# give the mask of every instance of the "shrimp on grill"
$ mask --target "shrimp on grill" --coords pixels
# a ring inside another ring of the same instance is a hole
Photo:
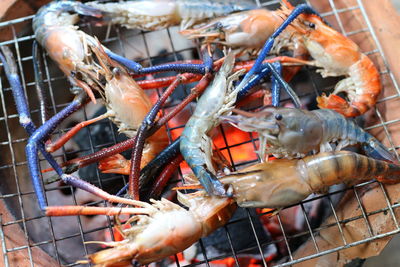
[[[107,17],[114,24],[119,24],[129,28],[134,28],[151,31],[161,29],[180,24],[181,29],[186,29],[195,24],[214,17],[225,15],[234,12],[252,9],[256,7],[251,1],[241,1],[221,0],[213,1],[191,0],[159,0],[155,1],[143,0],[141,1],[132,1],[113,3],[101,3],[91,2],[86,4],[108,13]]]
[[[351,40],[327,25],[318,16],[302,14],[293,24],[298,30],[301,39],[308,52],[314,60],[311,64],[319,68],[317,71],[321,73],[322,77],[339,76],[346,76],[346,78],[340,81],[335,87],[334,91],[328,96],[324,94],[316,99],[320,108],[327,108],[332,109],[342,114],[347,117],[352,117],[361,115],[374,106],[382,89],[378,70],[368,56],[361,52],[359,47]],[[336,94],[344,92],[349,100],[348,102]]]
[[[347,119],[342,115],[330,109],[323,109],[310,111],[292,108],[277,107],[268,107],[257,113],[249,113],[238,110],[236,112],[243,115],[227,116],[221,118],[226,120],[243,131],[257,131],[260,139],[260,146],[259,151],[261,159],[264,160],[265,151],[279,158],[282,157],[290,158],[297,157],[303,157],[307,154],[314,151],[332,151],[331,142],[338,142],[335,150],[339,150],[348,145],[360,144],[368,155],[376,159],[385,160],[396,162],[394,156],[389,152],[387,148],[374,137],[355,124],[352,120]]]
[[[40,9],[33,19],[33,29],[37,40],[46,50],[51,58],[56,62],[72,84],[82,88],[87,92],[93,102],[95,102],[95,98],[91,88],[98,88],[99,77],[97,73],[100,67],[95,63],[88,50],[88,44],[97,44],[94,38],[79,30],[73,25],[79,21],[78,14],[88,16],[95,19],[103,16],[102,12],[94,8],[75,1],[56,1],[44,6]]]
[[[275,11],[264,9],[253,9],[255,10],[244,11],[228,15],[229,16],[213,19],[205,25],[197,28],[182,30],[181,33],[190,39],[197,38],[203,38],[203,44],[219,43],[232,48],[238,48],[261,49],[266,41],[282,23],[284,19],[291,11],[283,9],[273,10]],[[277,39],[277,43],[280,43],[280,46],[288,45],[290,41],[290,37],[295,28],[289,26]]]
[[[150,111],[152,104],[149,98],[145,93],[121,66],[109,59],[105,52],[105,48],[94,38],[77,29],[74,25],[79,19],[76,13],[103,19],[104,13],[97,9],[78,2],[64,1],[60,2],[53,2],[39,10],[34,19],[33,26],[37,39],[45,48],[52,59],[56,61],[61,69],[75,85],[83,88],[95,102],[92,88],[100,93],[106,104],[108,112],[87,122],[81,123],[72,131],[58,142],[47,146],[46,151],[53,152],[61,146],[81,128],[101,119],[108,117],[118,126],[119,131],[124,133],[129,137],[133,137],[145,116]],[[165,126],[147,139],[141,166],[145,165],[157,155],[168,143]],[[106,170],[113,167],[107,165],[102,167]],[[67,12],[76,12],[71,15]]]
[[[132,214],[137,214],[130,218],[126,224],[132,223],[131,228],[125,229],[119,229],[125,239],[117,242],[86,242],[89,243],[97,243],[112,247],[89,255],[89,262],[99,266],[131,266],[132,260],[142,265],[161,260],[166,257],[171,256],[186,249],[202,238],[210,234],[218,228],[226,224],[233,215],[237,207],[236,203],[232,199],[212,196],[208,196],[203,192],[199,191],[194,193],[184,195],[178,192],[178,198],[179,202],[190,208],[187,210],[172,202],[166,199],[157,200],[151,200],[152,205],[144,202],[137,201],[140,208],[114,208],[82,207],[72,206],[71,210],[78,211],[79,214],[84,213],[90,209],[96,208],[106,211],[102,213],[110,215],[113,210],[119,210],[121,214],[126,212]],[[72,215],[72,213],[65,213],[69,208],[61,207],[54,209],[54,207],[49,207],[47,211],[47,216],[62,216],[65,214]],[[117,211],[112,214],[118,214]]]
[[[99,63],[102,67],[100,73],[105,77],[106,82],[100,91],[106,105],[108,112],[101,117],[107,116],[117,125],[118,131],[123,133],[130,137],[134,137],[143,120],[153,105],[147,95],[122,67],[110,59],[99,43],[97,46],[91,46],[90,48],[96,56]],[[169,141],[165,126],[147,138],[142,158],[141,167],[145,166],[149,162],[168,145]],[[107,165],[108,161],[105,160],[102,167],[105,172],[111,172],[106,169],[114,167]],[[111,162],[114,159],[110,158]],[[112,170],[114,172],[119,170]]]
[[[227,16],[214,19],[205,25],[200,27],[181,31],[179,32],[190,39],[201,38],[204,45],[209,45],[213,43],[220,44],[236,49],[240,51],[251,50],[257,51],[261,49],[267,40],[277,29],[284,21],[286,17],[290,14],[290,10],[283,6],[279,9],[275,10],[261,9],[257,9],[235,13]],[[292,57],[279,56],[272,60],[277,61],[284,63],[287,61],[297,64],[306,64],[308,57],[307,51],[300,37],[296,32],[296,28],[289,26],[275,39],[275,43],[272,49],[272,53],[279,54],[282,49],[287,50],[292,52]],[[283,75],[286,80],[291,80],[296,73],[300,70],[302,66],[295,66],[297,67],[285,68]]]
[[[231,51],[226,57],[224,62],[214,79],[212,84],[208,87],[199,100],[193,113],[186,125],[180,139],[180,149],[182,155],[196,176],[210,195],[225,195],[225,190],[216,178],[214,169],[211,161],[212,147],[212,143],[211,139],[208,135],[210,131],[220,123],[220,115],[229,115],[236,100],[238,90],[232,90],[233,85],[233,81],[237,79],[244,71],[239,71],[231,75],[234,65],[235,59],[234,55]]]
[[[220,180],[223,184],[231,186],[233,197],[239,206],[244,207],[251,207],[280,208],[300,202],[312,193],[318,193],[323,191],[332,185],[342,183],[352,183],[374,179],[386,183],[396,183],[400,181],[400,166],[383,161],[373,159],[356,153],[345,151],[327,152],[295,160],[279,159],[254,165],[244,169],[236,173],[220,178]]]
[[[348,117],[361,115],[374,106],[382,89],[377,68],[367,56],[361,52],[359,47],[351,40],[327,25],[319,16],[303,14],[278,36],[274,45],[273,52],[279,52],[283,47],[293,52],[293,58],[282,58],[282,62],[316,66],[323,77],[336,76],[348,76],[337,84],[332,94],[328,97],[324,95],[317,98],[318,103],[320,108],[330,108]],[[261,9],[253,10],[232,14],[226,17],[214,19],[209,23],[202,27],[182,31],[183,34],[193,38],[203,37],[206,44],[213,43],[220,43],[227,46],[245,49],[260,49],[268,38],[281,24],[293,8],[288,1],[285,1],[280,10],[272,11]],[[338,96],[340,92],[346,92],[349,102]],[[287,77],[292,77],[300,68],[298,67]],[[309,54],[315,60],[306,62]]]

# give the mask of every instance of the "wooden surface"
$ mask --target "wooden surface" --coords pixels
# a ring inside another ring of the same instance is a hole
[[[363,0],[364,6],[373,27],[377,36],[380,41],[383,51],[389,64],[389,67],[395,76],[398,84],[400,84],[400,65],[399,61],[400,57],[400,14],[395,9],[391,1],[389,0]]]
[[[7,21],[35,14],[38,9],[43,5],[51,1],[51,0],[0,0],[0,21]],[[0,29],[0,41],[9,40],[13,38],[13,30],[9,27],[4,27]],[[14,29],[16,33],[18,33],[23,30],[27,30],[29,26],[29,22],[25,22],[14,25]]]
[[[8,249],[13,248],[23,247],[28,245],[24,233],[18,223],[7,226],[3,227],[4,234],[6,246]],[[26,248],[7,253],[9,266],[16,266],[20,267],[31,266],[31,263],[27,247]],[[51,257],[41,249],[38,247],[33,247],[31,251],[32,259],[35,266],[58,266],[58,263]],[[3,200],[0,200],[0,211],[2,222],[10,222],[15,220],[8,210]],[[3,250],[0,250],[0,266],[5,266]]]

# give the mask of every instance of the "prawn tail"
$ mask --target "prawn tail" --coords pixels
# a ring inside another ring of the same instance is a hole
[[[386,184],[395,184],[399,183],[400,179],[400,165],[398,165],[398,161],[396,164],[380,161],[380,163],[375,164],[376,168],[386,169],[386,170],[383,174],[379,174],[374,178],[379,181]]]
[[[99,166],[98,167],[102,173],[112,173],[125,175],[129,175],[130,169],[130,161],[125,159],[121,154],[118,154],[111,156],[104,159],[99,162]]]
[[[212,173],[202,166],[195,166],[193,170],[193,171],[199,179],[200,183],[204,186],[204,188],[208,194],[220,196],[225,196],[227,195],[227,191],[225,187]]]
[[[317,99],[318,107],[322,109],[331,109],[347,117],[353,117],[361,115],[363,112],[359,110],[360,109],[356,107],[347,102],[346,100],[337,95],[332,94],[328,96],[327,97],[324,93],[322,96],[318,96]]]
[[[366,155],[375,159],[380,160],[392,162],[398,164],[398,162],[394,156],[382,143],[377,140],[373,138],[367,142],[363,145],[363,149]]]

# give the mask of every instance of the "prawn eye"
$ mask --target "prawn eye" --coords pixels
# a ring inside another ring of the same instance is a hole
[[[275,117],[275,119],[279,121],[282,120],[283,116],[280,114],[276,114]]]
[[[309,28],[314,29],[316,28],[316,25],[313,23],[309,23],[308,27],[309,25]]]
[[[113,68],[112,72],[115,77],[117,78],[121,75],[121,71],[118,67],[114,67],[116,68]]]
[[[224,26],[221,22],[217,22],[215,26],[217,30],[223,30]]]

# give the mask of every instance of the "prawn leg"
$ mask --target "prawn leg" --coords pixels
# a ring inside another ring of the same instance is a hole
[[[61,147],[75,135],[82,129],[92,124],[101,120],[109,117],[112,116],[109,112],[106,113],[101,115],[95,118],[85,121],[79,123],[72,128],[60,138],[56,141],[46,145],[46,151],[51,153],[57,150]]]
[[[272,101],[272,105],[276,107],[279,106],[280,102],[280,94],[281,96],[280,88],[281,90],[280,85],[276,76],[272,76],[271,79],[271,87]],[[282,72],[282,65],[278,62],[270,65],[271,71],[272,73],[272,69],[275,69],[277,73],[279,73],[280,76]]]
[[[176,78],[176,76],[168,76],[170,77],[165,77],[157,78],[149,80],[143,80],[137,81],[137,83],[143,90],[160,88],[169,86]],[[195,82],[200,81],[202,77],[202,75],[198,74],[194,74],[190,79],[186,79],[181,83],[186,84],[187,84]]]
[[[144,68],[138,63],[134,61],[125,58],[107,49],[106,50],[106,54],[113,60],[119,63],[124,66],[129,70],[137,74],[146,74],[160,72],[165,72],[172,71],[192,73],[204,74],[212,70],[213,64],[208,52],[204,53],[204,64],[179,63],[169,64],[163,64],[155,66]]]
[[[275,98],[273,105],[278,107],[279,103],[277,100],[280,96],[279,97],[280,92],[278,92],[278,88],[283,88],[288,94],[291,98],[293,102],[296,107],[300,107],[301,105],[300,100],[297,95],[294,91],[289,85],[281,76],[280,72],[275,69],[274,64],[279,64],[279,61],[275,61],[274,63],[270,63],[268,62],[263,64],[260,72],[251,77],[249,80],[238,93],[238,99],[241,100],[249,92],[251,88],[258,84],[263,78],[270,74],[272,76],[271,80],[273,81],[273,87],[276,87],[273,92],[273,98]],[[239,85],[240,86],[241,82]]]
[[[0,60],[2,61],[7,78],[12,88],[13,97],[17,107],[17,111],[19,115],[19,120],[21,125],[30,136],[36,131],[36,127],[32,121],[30,115],[30,113],[27,102],[21,82],[18,75],[17,68],[14,58],[11,51],[5,46],[1,46]],[[61,168],[51,154],[47,152],[43,143],[44,142],[40,142],[35,145],[41,152],[44,157],[58,174],[62,173]],[[35,176],[31,176],[32,182],[40,206],[42,209],[45,205],[45,199],[39,175]]]
[[[150,191],[145,197],[145,199],[155,198],[159,198],[160,197],[163,190],[167,184],[167,183],[171,178],[173,174],[178,168],[183,159],[182,155],[179,155],[173,159],[167,166],[165,166],[163,170],[157,178],[154,183],[151,187]]]
[[[139,198],[139,187],[140,165],[141,159],[145,141],[148,136],[148,132],[153,125],[158,113],[163,105],[167,99],[178,86],[183,78],[182,76],[178,76],[173,84],[172,83],[158,100],[148,113],[144,119],[139,129],[135,138],[136,140],[135,144],[133,148],[131,160],[131,168],[129,178],[129,193],[132,198],[138,200]]]
[[[107,165],[107,159],[112,156],[132,148],[134,144],[134,139],[129,139],[120,143],[85,156],[68,161],[60,165],[63,167],[67,167],[69,174],[75,171],[79,168],[86,166],[104,159],[103,165]],[[213,76],[209,73],[204,75],[198,84],[192,89],[190,94],[179,104],[169,113],[159,119],[151,129],[149,135],[153,133],[161,127],[180,111],[188,104],[201,94],[208,86]],[[159,158],[163,165],[171,159],[176,156],[179,152],[179,138],[168,146],[164,151],[159,154],[164,156]],[[157,169],[160,165],[155,161],[157,163],[153,165],[153,168]],[[42,172],[47,172],[53,169],[47,169]],[[110,160],[114,160],[111,157]]]
[[[44,123],[42,126],[37,129],[31,128],[35,125],[30,121],[31,125],[29,127],[30,134],[31,134],[26,147],[26,155],[28,164],[28,168],[30,173],[34,189],[38,199],[40,207],[43,211],[46,205],[44,190],[43,190],[40,178],[40,173],[38,163],[38,150],[42,150],[42,152],[45,157],[60,176],[63,181],[63,173],[61,169],[58,164],[53,162],[54,160],[50,154],[46,151],[44,147],[43,142],[56,127],[67,117],[76,110],[80,108],[86,97],[86,94],[82,93],[74,99],[68,106]],[[20,115],[20,117],[23,121],[24,117]]]
[[[144,208],[140,208],[106,207],[101,207],[79,206],[50,206],[46,208],[46,216],[66,216],[89,215],[103,215],[112,216],[125,214],[129,215],[136,214],[148,214],[150,210]]]
[[[268,55],[274,44],[275,38],[299,16],[304,13],[308,14],[312,14],[319,15],[313,8],[305,4],[302,4],[295,7],[290,14],[286,19],[278,28],[268,39],[264,45],[252,68],[249,71],[242,80],[237,87],[239,91],[239,96],[243,96],[247,94],[250,88],[246,87],[246,84],[250,82],[253,77],[259,73],[262,69],[262,64],[266,56]]]
[[[275,66],[270,63],[266,63],[266,64],[269,68],[272,74],[272,78],[274,82],[275,79],[276,86],[282,87],[288,94],[291,98],[296,108],[300,108],[301,105],[299,97],[297,95],[287,82],[282,78],[279,70],[275,68]],[[279,105],[279,101],[278,100],[277,105]],[[273,93],[273,99],[274,97],[274,91]]]
[[[144,90],[150,89],[154,89],[168,86],[175,80],[176,76],[167,76],[169,77],[164,77],[147,80],[143,80],[137,81],[137,84]],[[263,63],[271,63],[278,62],[295,69],[299,67],[297,65],[314,65],[308,61],[300,59],[290,57],[286,56],[280,56],[269,59],[265,59]],[[254,61],[245,61],[243,62],[239,62],[235,64],[234,71],[237,71],[243,69],[247,71],[254,65]],[[194,75],[189,78],[186,77],[185,81],[182,82],[185,84],[195,82],[201,80],[202,75],[198,74],[191,74]],[[221,66],[218,62],[214,62],[214,71]],[[286,77],[284,72],[284,80],[290,80],[292,76]],[[198,62],[197,60],[193,60],[193,62]],[[138,75],[133,75],[134,78]],[[248,90],[251,88],[243,90]]]
[[[32,48],[32,55],[33,65],[35,77],[35,86],[38,98],[39,103],[40,113],[41,122],[43,125],[48,118],[47,102],[42,75],[41,70],[41,65],[39,57],[39,52],[38,41],[34,40]]]

